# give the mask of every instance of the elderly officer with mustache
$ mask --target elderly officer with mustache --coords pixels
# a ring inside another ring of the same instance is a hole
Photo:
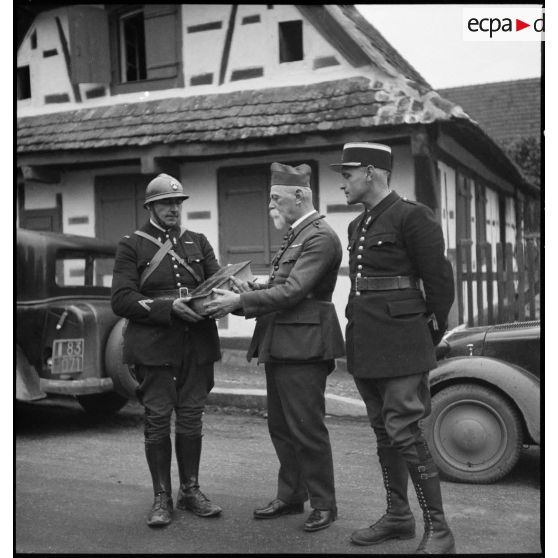
[[[324,423],[326,377],[335,368],[334,358],[344,355],[344,343],[335,308],[331,301],[342,256],[340,239],[313,207],[309,165],[296,167],[273,162],[271,169],[270,214],[277,228],[290,227],[282,245],[273,260],[269,281],[265,286],[234,280],[238,293],[217,289],[218,299],[207,304],[206,309],[213,316],[238,310],[247,318],[258,317],[247,358],[258,357],[258,362],[265,364],[268,408],[268,427],[280,464],[276,497],[267,506],[254,510],[254,519],[269,519],[288,514],[302,514],[305,500],[309,497],[312,511],[304,524],[304,531],[316,531],[329,527],[337,515],[332,457],[328,431]]]

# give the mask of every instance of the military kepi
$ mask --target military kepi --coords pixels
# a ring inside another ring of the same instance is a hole
[[[392,162],[391,147],[387,145],[376,143],[361,142],[359,143],[348,143],[344,145],[342,156],[342,162],[337,164],[331,164],[332,169],[337,172],[342,172],[343,168],[354,168],[371,165],[375,167],[391,171]]]
[[[305,187],[310,188],[311,167],[306,164],[302,164],[295,167],[275,162],[271,164],[271,186],[278,185],[282,186]]]

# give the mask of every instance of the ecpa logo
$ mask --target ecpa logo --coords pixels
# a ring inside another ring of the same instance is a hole
[[[463,39],[469,41],[544,41],[544,11],[542,7],[478,8],[463,8]]]

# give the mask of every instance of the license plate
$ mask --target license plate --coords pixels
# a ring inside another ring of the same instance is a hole
[[[82,337],[77,339],[71,339],[53,340],[52,371],[53,374],[62,374],[79,372],[83,371],[84,340]]]

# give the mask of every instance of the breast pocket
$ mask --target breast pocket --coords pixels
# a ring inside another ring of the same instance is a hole
[[[293,265],[299,258],[302,252],[302,245],[290,247],[286,250],[281,258],[280,263],[281,264]]]
[[[397,233],[377,233],[366,238],[365,245],[366,249],[372,249],[377,250],[388,249],[394,247],[397,243]]]

